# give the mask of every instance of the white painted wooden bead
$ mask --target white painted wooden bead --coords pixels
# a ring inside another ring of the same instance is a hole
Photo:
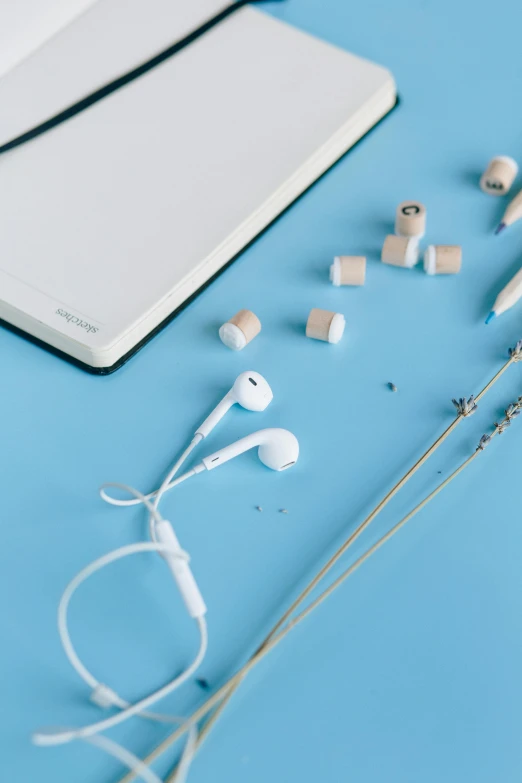
[[[415,201],[404,201],[398,205],[396,212],[395,232],[398,236],[422,238],[424,236],[426,228],[426,209],[422,203]]]
[[[388,235],[384,242],[381,255],[382,262],[388,264],[408,268],[412,268],[418,261],[419,254],[418,239],[414,237],[402,237],[394,235]]]
[[[306,327],[306,336],[315,339],[325,341],[331,343],[338,343],[342,338],[345,328],[345,319],[342,314],[315,308],[311,310]]]
[[[443,245],[429,245],[424,254],[424,270],[428,275],[443,274],[456,274],[460,272],[462,261],[462,250],[461,246]]]
[[[352,286],[361,286],[365,284],[366,262],[366,258],[361,256],[336,256],[330,268],[330,279],[334,286],[340,286],[348,285]]]
[[[242,309],[228,321],[220,327],[219,332],[220,338],[225,345],[233,350],[241,350],[258,335],[261,330],[261,324],[258,318],[252,311]]]
[[[480,180],[480,187],[485,193],[496,196],[500,196],[505,194],[509,191],[518,172],[518,165],[513,158],[506,156],[497,156],[491,160]]]

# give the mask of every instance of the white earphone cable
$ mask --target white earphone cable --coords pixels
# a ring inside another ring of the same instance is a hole
[[[132,770],[134,774],[149,783],[164,783],[161,779],[139,758],[118,743],[102,735],[97,734],[90,737],[79,738],[83,741],[98,747],[121,762],[125,766]],[[195,754],[199,734],[196,725],[188,727],[186,742],[176,768],[176,773],[171,783],[185,783],[186,777]],[[166,723],[181,725],[186,721],[183,717],[158,715],[154,713],[145,713],[141,712],[140,717],[149,717]]]
[[[191,470],[174,481],[174,477],[190,454],[202,439],[203,435],[197,434],[169,471],[158,490],[146,496],[129,485],[115,483],[107,484],[100,490],[101,497],[110,504],[125,506],[143,503],[149,512],[149,531],[152,542],[132,544],[113,551],[91,563],[73,578],[62,595],[58,611],[58,630],[64,650],[72,666],[92,690],[92,700],[103,707],[118,707],[121,711],[103,720],[77,729],[69,729],[56,732],[38,732],[33,735],[33,741],[40,745],[55,745],[79,739],[93,744],[116,758],[147,783],[161,783],[160,778],[131,752],[100,733],[136,715],[153,720],[165,722],[179,722],[179,719],[156,713],[147,712],[146,708],[168,695],[194,674],[206,655],[208,640],[207,626],[204,616],[195,617],[200,633],[200,644],[196,657],[183,673],[164,686],[135,704],[131,704],[110,688],[96,679],[79,658],[71,639],[68,627],[68,608],[73,595],[81,584],[99,570],[122,558],[143,552],[154,551],[188,563],[190,557],[181,547],[159,542],[156,535],[156,526],[163,521],[158,508],[163,495],[172,488],[202,470],[203,466]],[[189,735],[179,762],[175,782],[184,783],[194,755],[198,736],[197,727]],[[108,495],[104,488],[110,486],[119,488],[134,496],[131,500],[121,501]]]
[[[132,506],[144,503],[150,512],[149,523],[150,539],[155,540],[153,525],[153,520],[160,521],[155,513],[164,494],[171,489],[204,469],[201,464],[174,480],[174,477],[193,450],[203,439],[202,435],[198,433],[169,471],[159,488],[146,495],[128,485],[114,482],[106,482],[100,489],[100,496],[107,503],[117,506]],[[135,497],[131,499],[117,499],[105,492],[108,487],[122,489]]]
[[[106,492],[106,488],[110,487],[130,491],[129,485],[124,484],[117,482],[105,482],[100,488],[99,492],[100,496],[103,500],[111,505],[125,507],[139,505],[145,501],[136,497],[130,499],[121,499],[111,496]],[[170,483],[168,489],[168,491],[200,471],[192,469]],[[157,496],[158,490],[155,490],[141,497],[151,501]]]
[[[85,742],[99,748],[119,761],[133,772],[136,777],[140,778],[147,783],[164,783],[138,756],[106,736],[97,734],[90,737],[80,738]],[[177,767],[174,783],[185,783],[187,772],[193,758],[198,737],[197,729],[193,726],[189,730],[187,740]],[[183,724],[183,718],[169,717],[168,723]],[[67,729],[59,729],[63,732]]]
[[[101,684],[84,665],[79,658],[73,645],[68,628],[68,608],[72,597],[80,585],[95,573],[115,561],[134,554],[151,551],[160,551],[168,548],[164,545],[159,545],[154,542],[143,542],[125,546],[111,552],[97,559],[80,571],[67,586],[60,600],[58,611],[58,629],[61,642],[65,652],[72,666],[91,689],[97,689]],[[189,556],[180,551],[177,555],[185,559]]]
[[[149,531],[152,540],[156,540],[155,528],[155,524],[161,520],[158,514],[159,504],[163,496],[168,490],[170,483],[190,454],[204,437],[197,433],[189,445],[168,472],[158,490],[155,494],[154,500],[150,509],[149,520]]]
[[[67,620],[67,610],[72,596],[81,583],[97,571],[116,560],[138,553],[152,551],[169,553],[186,560],[187,555],[166,545],[153,542],[147,542],[125,546],[98,559],[85,568],[73,579],[64,592],[60,603],[58,620],[60,637],[68,658],[75,669],[85,682],[99,695],[101,690],[106,706],[116,706],[120,708],[120,712],[102,720],[84,727],[57,733],[38,732],[33,735],[33,741],[39,745],[49,745],[62,744],[78,738],[88,737],[112,727],[145,710],[153,704],[171,693],[193,675],[203,660],[207,647],[207,629],[204,617],[196,618],[200,633],[200,646],[197,654],[190,666],[176,678],[148,696],[133,704],[129,704],[113,691],[99,682],[88,670],[80,660],[74,648],[68,631]]]
[[[89,737],[84,737],[83,740],[101,749],[115,758],[131,770],[146,783],[163,783],[163,781],[140,759],[133,753],[104,735],[96,735]]]

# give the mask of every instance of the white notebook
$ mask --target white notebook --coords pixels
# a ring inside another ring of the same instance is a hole
[[[245,6],[154,70],[44,135],[0,157],[0,320],[92,371],[104,373],[117,368],[347,150],[396,104],[395,82],[387,70],[323,42],[263,13],[257,6]],[[228,5],[221,0],[97,0],[75,0],[80,13],[45,42],[22,50],[23,59],[0,78],[0,145],[51,116],[190,32]]]

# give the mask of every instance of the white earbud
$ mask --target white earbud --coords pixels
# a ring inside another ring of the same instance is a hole
[[[252,371],[247,371],[238,376],[232,388],[197,430],[195,435],[205,438],[224,416],[235,403],[250,411],[264,411],[273,399],[273,393],[267,381],[259,373]]]
[[[258,455],[261,462],[273,470],[280,471],[287,469],[297,462],[299,454],[299,444],[297,438],[290,431],[280,428],[268,428],[253,433],[208,456],[201,461],[207,470],[211,470],[241,454],[253,448],[258,447]]]

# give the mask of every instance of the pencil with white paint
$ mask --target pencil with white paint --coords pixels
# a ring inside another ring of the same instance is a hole
[[[522,217],[522,191],[520,191],[509,204],[500,223],[496,229],[495,234],[498,234],[506,228],[511,225]]]
[[[499,294],[496,299],[492,310],[489,314],[486,320],[486,324],[512,307],[522,296],[522,267],[515,275],[507,285]]]

